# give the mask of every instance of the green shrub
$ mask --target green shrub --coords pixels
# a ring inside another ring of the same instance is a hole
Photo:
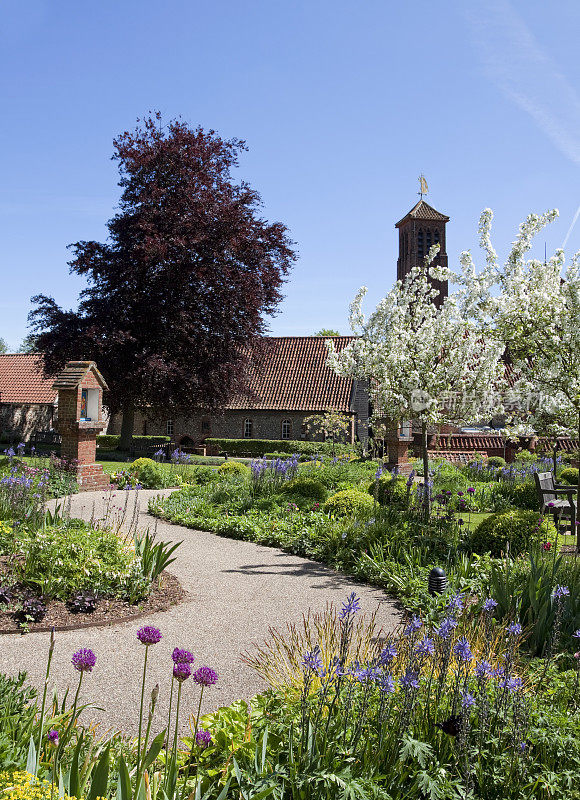
[[[534,482],[526,481],[518,484],[513,484],[506,482],[499,482],[493,485],[493,494],[502,497],[511,505],[517,508],[538,511],[540,506],[536,487]]]
[[[221,452],[225,452],[233,456],[261,457],[266,453],[277,453],[279,458],[294,454],[303,454],[313,456],[318,454],[331,455],[333,451],[332,442],[321,442],[300,440],[236,439],[209,438],[204,441],[208,447],[216,448]],[[352,445],[337,443],[334,447],[335,454],[350,453],[355,452]]]
[[[492,456],[487,459],[487,466],[492,467],[500,468],[506,466],[506,461],[503,457],[499,456]]]
[[[65,601],[75,592],[88,589],[93,593],[108,596],[121,596],[137,600],[147,595],[148,585],[141,572],[139,562],[128,547],[112,532],[79,525],[44,529],[22,545],[25,555],[22,578],[28,584],[37,588],[42,595]]]
[[[218,467],[217,472],[222,476],[246,476],[250,474],[250,468],[241,462],[228,460]]]
[[[316,501],[321,502],[326,500],[328,493],[326,487],[319,481],[313,478],[304,477],[300,477],[291,481],[283,486],[282,490],[283,494],[296,495]]]
[[[205,485],[219,478],[217,469],[207,466],[195,466],[187,472],[186,476],[188,482],[200,485]]]
[[[527,550],[530,545],[534,542],[542,541],[555,531],[552,521],[545,520],[540,526],[538,513],[530,510],[511,510],[492,514],[480,523],[471,535],[469,543],[472,551],[480,554],[490,552],[492,556],[499,556],[502,552],[506,552],[506,545],[509,541],[509,551],[512,556],[516,556]]]
[[[144,488],[151,489],[163,488],[168,482],[168,474],[162,465],[148,458],[138,458],[130,465],[130,472],[136,476],[139,482]],[[177,474],[175,483],[177,483]]]
[[[378,482],[374,481],[369,485],[368,493],[374,497],[377,492],[377,501],[380,505],[389,506],[401,509],[406,507],[407,503],[408,493],[405,479],[399,476],[393,476],[388,474],[381,476]]]
[[[578,485],[579,477],[579,469],[577,468],[568,467],[560,472],[560,479],[568,484],[573,485]]]
[[[373,499],[369,494],[355,489],[350,489],[337,492],[325,501],[323,509],[326,513],[338,516],[351,515],[361,515],[366,516],[372,511],[374,506]]]

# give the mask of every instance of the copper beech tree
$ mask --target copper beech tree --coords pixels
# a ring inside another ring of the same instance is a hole
[[[261,196],[245,182],[231,176],[246,143],[236,139],[224,140],[212,130],[192,129],[180,120],[163,127],[159,113],[142,120],[135,131],[122,133],[114,142],[114,160],[118,161],[122,191],[118,211],[108,223],[109,238],[106,242],[80,241],[70,246],[75,256],[69,264],[71,271],[88,279],[76,311],[61,309],[52,297],[36,295],[30,318],[46,374],[55,374],[68,359],[94,359],[109,384],[107,403],[111,412],[122,412],[121,448],[130,445],[136,408],[169,415],[198,408],[221,408],[233,395],[245,389],[246,362],[265,331],[265,316],[273,314],[281,298],[281,287],[296,257],[284,224],[266,222],[260,214]]]

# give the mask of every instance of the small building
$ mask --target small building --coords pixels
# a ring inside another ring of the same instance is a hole
[[[44,377],[36,354],[0,354],[0,440],[5,442],[20,441],[28,441],[37,431],[50,432],[55,430],[57,407],[57,393],[52,384],[53,380]]]
[[[338,376],[327,365],[328,353],[327,338],[312,336],[266,337],[259,362],[250,369],[248,394],[234,399],[220,412],[193,411],[189,414],[165,419],[153,418],[142,412],[136,415],[134,435],[168,435],[177,444],[185,448],[198,445],[208,438],[291,440],[323,438],[307,430],[306,418],[329,411],[343,413],[350,420],[347,442],[366,441],[368,437],[369,397],[365,382]],[[353,341],[354,337],[331,337],[336,350],[340,351]],[[108,434],[120,434],[121,418],[115,414],[109,426]]]

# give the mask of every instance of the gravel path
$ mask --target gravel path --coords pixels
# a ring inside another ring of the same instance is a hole
[[[161,689],[156,717],[160,726],[166,712],[171,670],[170,654],[175,646],[184,647],[195,653],[197,666],[207,664],[219,672],[219,684],[206,690],[204,697],[204,711],[210,711],[240,698],[248,699],[266,687],[261,679],[238,659],[241,653],[267,638],[269,626],[283,628],[287,623],[300,622],[307,609],[323,610],[328,601],[339,604],[353,590],[362,598],[362,611],[372,611],[379,606],[377,621],[386,629],[392,629],[400,619],[395,603],[379,590],[359,584],[315,562],[287,554],[280,550],[218,536],[159,521],[157,533],[161,540],[183,541],[169,570],[178,577],[188,594],[185,602],[165,612],[159,612],[138,621],[104,627],[57,633],[51,680],[61,694],[68,685],[75,685],[77,676],[70,663],[71,654],[80,647],[90,647],[98,655],[94,672],[85,676],[82,693],[85,702],[91,701],[105,709],[85,711],[82,718],[100,723],[101,727],[136,732],[143,653],[143,646],[136,641],[135,632],[140,625],[151,624],[161,629],[164,639],[149,650],[148,684],[151,688],[157,681]],[[31,681],[40,691],[44,678],[49,634],[31,633],[23,636],[16,634],[0,636],[0,671],[12,675],[25,668]],[[86,492],[72,497],[71,516],[89,518],[104,514],[105,494]],[[149,497],[171,492],[141,491],[138,496],[139,526],[155,526],[155,519],[145,513]],[[183,684],[184,718],[196,708],[197,690],[192,680]],[[114,502],[124,502],[124,492],[118,492]]]

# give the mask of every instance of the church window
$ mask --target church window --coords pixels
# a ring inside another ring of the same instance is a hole
[[[243,432],[244,438],[252,438],[253,432],[253,420],[247,417],[244,421],[244,427]]]
[[[435,230],[434,235],[434,241],[435,243],[439,243],[440,241],[440,234],[438,230]]]
[[[432,245],[432,233],[429,229],[426,233],[426,253],[428,253]]]
[[[424,236],[423,231],[424,230],[420,229],[417,236],[417,254],[419,259],[423,259],[425,254],[424,247]]]
[[[292,425],[291,420],[286,419],[282,421],[281,430],[281,438],[284,440],[289,440],[291,437],[291,433]]]

